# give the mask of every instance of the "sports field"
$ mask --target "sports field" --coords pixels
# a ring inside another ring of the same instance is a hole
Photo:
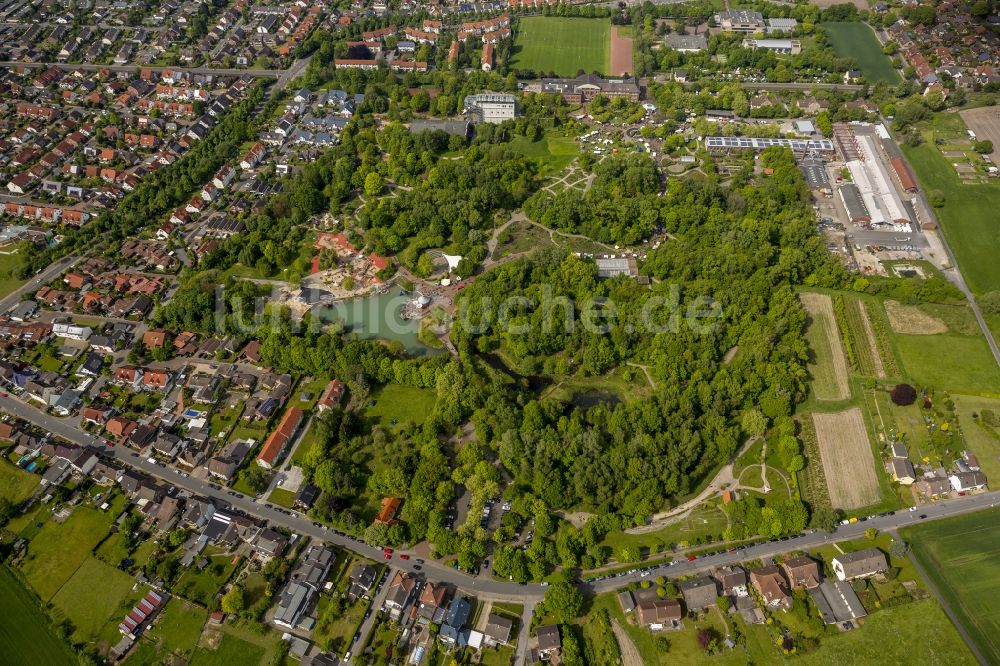
[[[989,663],[1000,663],[1000,609],[995,602],[1000,592],[1000,569],[995,565],[1000,554],[1000,535],[995,528],[1000,517],[1000,509],[991,509],[973,514],[925,524],[901,530],[902,537],[911,544],[914,555]]]
[[[28,591],[19,583],[10,570],[0,564],[0,619],[0,661],[13,664],[35,664],[49,666],[55,666],[75,664],[76,660],[68,648],[50,631],[48,621]]]
[[[835,53],[839,56],[853,59],[864,74],[866,80],[872,83],[879,81],[894,83],[900,82],[900,77],[897,71],[893,68],[890,60],[883,52],[874,32],[867,24],[858,22],[832,22],[821,24],[828,34]]]
[[[521,18],[516,29],[515,44],[511,64],[512,68],[532,70],[536,72],[554,72],[557,76],[574,77],[580,69],[588,73],[595,71],[605,73],[610,72],[610,57],[611,23],[606,19],[566,18],[534,16]]]

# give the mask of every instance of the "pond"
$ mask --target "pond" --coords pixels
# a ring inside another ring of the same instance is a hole
[[[417,356],[442,353],[442,350],[432,348],[420,341],[418,336],[420,325],[417,319],[406,320],[401,317],[402,308],[412,301],[415,296],[396,287],[390,287],[389,292],[345,301],[339,301],[330,306],[317,306],[313,311],[313,316],[324,322],[342,322],[346,332],[352,333],[363,339],[378,339],[399,342],[410,355]]]

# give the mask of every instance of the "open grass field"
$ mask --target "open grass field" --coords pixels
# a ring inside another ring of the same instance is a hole
[[[824,635],[817,651],[795,657],[795,663],[810,666],[841,666],[845,664],[916,664],[946,666],[972,666],[977,662],[935,599],[925,599],[875,613],[866,618],[862,627],[846,633]]]
[[[8,500],[13,504],[18,504],[28,498],[40,483],[41,477],[19,468],[12,464],[4,458],[0,463],[0,496]]]
[[[1000,372],[984,338],[949,335],[896,335],[896,344],[906,373],[917,384],[945,387],[954,392],[972,394],[996,394],[1000,389]]]
[[[824,414],[815,412],[812,416],[831,503],[836,508],[848,509],[861,507],[873,504],[879,500],[879,485],[866,428],[859,408],[853,408],[844,412]]]
[[[63,524],[52,521],[47,522],[30,541],[27,555],[21,565],[22,572],[42,600],[49,601],[75,573],[88,557],[90,553],[108,532],[114,516],[111,511],[106,513],[86,506],[78,506]]]
[[[899,73],[893,68],[890,60],[883,52],[874,32],[867,24],[858,22],[833,22],[821,24],[829,36],[830,41],[836,54],[842,57],[853,58],[869,83],[883,81],[892,84],[900,82]]]
[[[995,428],[980,422],[973,418],[973,414],[979,415],[983,409],[990,409],[1000,415],[1000,399],[995,399],[961,395],[952,395],[962,432],[969,448],[978,458],[981,468],[988,480],[1000,479],[1000,428]]]
[[[208,564],[200,571],[197,566],[193,566],[185,571],[178,580],[174,590],[190,600],[209,605],[221,587],[231,576],[237,565],[232,556],[219,552],[215,547],[206,547],[196,562],[203,558],[208,559]]]
[[[936,212],[945,236],[956,257],[959,268],[973,291],[977,293],[1000,289],[1000,271],[996,270],[995,259],[1000,253],[1000,234],[996,234],[996,212],[1000,207],[1000,185],[995,183],[963,184],[952,166],[934,144],[934,139],[942,132],[954,133],[954,128],[940,126],[948,121],[961,120],[956,114],[936,114],[934,125],[922,124],[921,129],[926,142],[916,147],[903,146],[903,150],[923,190],[929,192],[940,192],[945,198],[944,206]]]
[[[52,632],[47,619],[28,590],[24,588],[7,567],[0,564],[0,650],[0,661],[12,664],[51,666],[71,665],[77,663],[75,656]]]
[[[515,35],[515,44],[510,64],[512,68],[540,72],[555,72],[557,76],[574,77],[580,69],[589,73],[594,71],[606,73],[610,70],[610,41],[611,23],[606,19],[571,18],[534,16],[520,19]]]
[[[828,401],[844,400],[850,397],[847,362],[844,355],[830,295],[806,292],[799,295],[800,299],[811,319],[806,333],[807,341],[814,355],[810,368],[813,378],[813,391],[817,400]]]
[[[655,531],[637,534],[614,531],[607,534],[603,544],[611,548],[613,554],[617,554],[622,548],[630,546],[638,547],[643,555],[669,551],[674,544],[686,543],[691,544],[710,535],[716,540],[728,526],[728,521],[724,512],[720,509],[712,507],[700,507],[693,511],[685,519]]]
[[[174,596],[168,603],[153,625],[145,631],[139,647],[130,656],[126,663],[130,666],[145,664],[153,665],[167,663],[170,654],[187,660],[193,652],[207,618],[208,612],[202,608]]]
[[[98,636],[107,623],[121,621],[115,614],[123,600],[128,596],[135,581],[127,574],[93,557],[88,557],[51,600],[52,605],[76,626],[74,641],[85,642]]]
[[[226,633],[222,637],[221,641],[214,650],[208,647],[198,647],[195,652],[190,662],[191,666],[232,666],[236,664],[244,664],[251,666],[263,663],[266,650],[262,647]]]
[[[994,601],[1000,593],[1000,570],[996,565],[1000,552],[1000,535],[996,528],[1000,515],[1000,510],[993,509],[941,521],[937,521],[901,530],[901,534],[911,545],[916,558],[989,663],[1000,663],[1000,610]]]
[[[579,148],[575,138],[546,134],[540,139],[534,142],[523,136],[516,136],[509,144],[510,148],[528,158],[535,159],[541,163],[543,175],[550,175],[562,171],[579,155]]]
[[[367,415],[385,426],[392,426],[408,421],[418,424],[423,423],[433,410],[436,402],[436,396],[434,391],[395,384],[389,384],[372,391],[370,399],[376,403],[367,409]]]
[[[0,255],[0,297],[6,296],[21,286],[24,281],[11,276],[12,273],[20,268],[23,262],[21,256],[16,253],[8,255]]]

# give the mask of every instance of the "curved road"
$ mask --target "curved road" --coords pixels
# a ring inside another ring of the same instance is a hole
[[[1000,501],[1000,490],[935,503],[912,511],[902,511],[889,515],[877,516],[838,528],[832,533],[817,531],[797,536],[709,554],[690,560],[682,558],[670,563],[635,569],[628,572],[579,583],[580,590],[591,595],[614,591],[649,576],[668,575],[674,578],[710,570],[720,566],[773,556],[795,550],[806,549],[840,541],[862,538],[869,526],[885,532],[929,520],[941,519],[996,506]],[[216,500],[220,507],[226,505],[250,515],[314,538],[326,541],[376,561],[384,559],[381,550],[315,522],[299,513],[276,508],[225,487],[191,477],[161,463],[151,463],[133,450],[124,447],[102,448],[103,453],[174,486]],[[431,560],[419,564],[415,559],[401,560],[394,554],[391,566],[412,573],[417,565],[430,578],[457,586],[468,593],[490,600],[524,603],[526,609],[531,608],[544,596],[545,586],[538,584],[521,584],[474,577]],[[80,445],[100,446],[99,438],[81,430],[74,422],[50,415],[8,394],[0,394],[0,410],[30,422],[56,436]]]

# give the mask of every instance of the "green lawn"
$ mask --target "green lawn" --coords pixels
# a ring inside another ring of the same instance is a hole
[[[983,472],[996,488],[996,480],[1000,480],[1000,429],[991,427],[985,424],[981,424],[971,415],[978,414],[984,409],[991,409],[1000,415],[1000,400],[980,397],[960,395],[953,395],[959,422],[964,437],[971,451],[978,459]]]
[[[547,17],[535,16],[520,19],[515,35],[515,43],[510,65],[516,69],[525,69],[540,72],[554,72],[559,76],[574,77],[580,69],[589,72],[608,72],[610,65],[610,21],[606,19]]]
[[[953,392],[973,394],[996,394],[1000,388],[1000,372],[984,338],[947,335],[909,335],[895,334],[895,341],[906,373],[915,383],[947,388]]]
[[[110,622],[118,623],[121,619],[116,614],[123,600],[128,596],[135,582],[129,575],[93,557],[89,557],[51,600],[54,607],[68,618],[76,627],[74,641],[85,642],[99,636],[103,628]]]
[[[23,262],[20,254],[12,254],[10,255],[0,255],[0,297],[6,296],[21,286],[25,282],[13,276],[10,274],[20,268]]]
[[[27,556],[20,566],[25,576],[42,600],[49,601],[73,575],[108,532],[116,513],[113,509],[103,512],[85,505],[75,507],[71,516],[62,524],[49,520],[29,542]],[[114,505],[120,509],[120,501]]]
[[[614,556],[625,546],[636,546],[648,553],[669,552],[673,544],[687,544],[692,545],[698,540],[710,536],[717,540],[728,525],[727,517],[721,509],[710,507],[702,507],[695,510],[685,519],[656,531],[639,534],[630,534],[620,531],[610,532],[605,538],[603,543],[612,549]]]
[[[67,646],[59,640],[51,630],[48,620],[29,591],[25,589],[6,566],[0,565],[0,619],[0,654],[4,663],[16,664],[54,666],[76,664],[77,660]]]
[[[190,662],[191,666],[232,666],[239,664],[253,665],[262,663],[266,652],[264,648],[226,633],[215,651],[204,647],[197,648]]]
[[[995,528],[1000,517],[1000,510],[992,509],[942,521],[937,521],[902,530],[900,535],[911,544],[915,556],[989,663],[1000,663],[1000,610],[994,602],[1000,593],[1000,570],[996,565],[1000,550],[1000,535]]]
[[[370,400],[376,403],[367,409],[367,415],[375,419],[383,425],[391,426],[408,421],[418,424],[423,423],[433,410],[436,402],[436,395],[434,391],[395,384],[389,384],[372,391]]]
[[[868,81],[872,83],[883,81],[892,84],[900,82],[900,77],[889,59],[883,52],[874,32],[867,24],[858,22],[830,22],[821,25],[826,30],[834,50],[838,56],[854,59]]]
[[[175,585],[175,592],[193,601],[209,606],[219,590],[228,580],[236,567],[233,556],[221,553],[215,547],[208,547],[196,558],[195,564],[203,558],[208,559],[209,564],[199,571],[198,566],[192,566],[183,573]]]
[[[996,222],[996,212],[1000,207],[1000,186],[993,184],[962,184],[955,170],[934,144],[936,128],[924,125],[922,129],[925,142],[917,147],[902,146],[904,151],[924,191],[941,193],[945,200],[944,206],[936,211],[946,238],[971,289],[977,293],[1000,289],[1000,271],[996,270],[995,261],[1000,252],[1000,235]],[[940,114],[947,117],[953,114]]]
[[[528,158],[539,160],[543,166],[543,173],[550,175],[565,169],[579,154],[578,144],[574,138],[550,134],[546,134],[540,140],[532,142],[525,136],[515,136],[509,145],[512,149]]]
[[[890,609],[881,610],[868,617],[860,628],[849,632],[824,636],[817,651],[799,656],[796,660],[797,664],[841,666],[845,664],[935,664],[945,666],[975,665],[976,661],[936,601],[927,599]]]
[[[0,464],[0,496],[8,500],[13,504],[18,504],[28,498],[39,484],[41,477],[19,468],[4,459]]]
[[[281,488],[275,488],[267,499],[272,503],[287,508],[292,508],[294,504],[295,493]]]
[[[153,625],[144,632],[143,637],[148,644],[147,648],[136,654],[135,659],[129,658],[128,664],[162,664],[169,653],[188,659],[192,654],[207,618],[208,611],[175,596],[168,603]]]

